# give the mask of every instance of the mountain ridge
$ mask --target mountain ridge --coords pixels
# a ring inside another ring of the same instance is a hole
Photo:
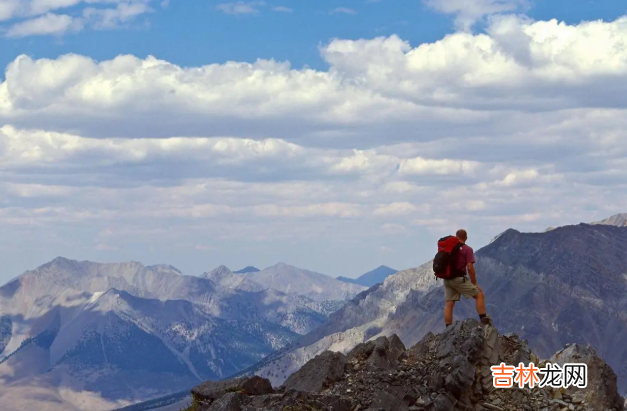
[[[627,213],[620,213],[613,215],[603,220],[591,223],[594,225],[611,225],[621,227],[627,227]]]
[[[386,278],[395,273],[399,271],[383,265],[381,265],[375,269],[368,272],[354,279],[341,276],[337,277],[338,280],[351,283],[362,285],[367,287],[371,287],[378,283],[382,283]]]

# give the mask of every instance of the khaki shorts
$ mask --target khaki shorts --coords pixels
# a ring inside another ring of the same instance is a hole
[[[445,299],[447,301],[460,301],[461,295],[465,296],[467,299],[472,298],[479,293],[479,289],[471,282],[469,278],[465,277],[459,277],[451,279],[444,279]]]

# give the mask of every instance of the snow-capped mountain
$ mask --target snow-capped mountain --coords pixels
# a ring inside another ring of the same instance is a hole
[[[223,378],[257,362],[269,354],[323,324],[329,311],[329,300],[316,301],[307,297],[269,288],[222,267],[198,277],[183,275],[171,266],[145,266],[136,262],[104,264],[59,258],[21,275],[0,288],[0,401],[6,411],[41,407],[45,401],[48,410],[104,410],[186,389],[202,380]]]
[[[621,392],[627,392],[627,289],[627,228],[614,226],[581,224],[576,226],[559,227],[544,233],[521,233],[515,230],[507,230],[491,243],[475,253],[477,278],[486,295],[488,312],[497,327],[505,332],[515,332],[533,342],[533,350],[546,357],[569,342],[591,344],[604,359],[617,371]],[[362,293],[339,311],[331,315],[327,323],[248,370],[271,380],[274,385],[279,385],[306,362],[326,350],[347,352],[359,343],[385,335],[397,334],[407,346],[414,344],[430,331],[438,332],[444,329],[443,316],[444,298],[441,281],[436,281],[429,262],[416,269],[405,270],[390,276],[385,282]],[[455,307],[455,319],[477,317],[473,300],[462,299]]]

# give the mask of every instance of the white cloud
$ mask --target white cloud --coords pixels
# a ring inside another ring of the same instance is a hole
[[[0,22],[5,21],[9,27],[2,28],[7,37],[24,37],[34,35],[59,35],[67,33],[80,31],[86,28],[105,29],[119,28],[124,23],[129,23],[139,16],[154,11],[149,5],[156,0],[0,0]],[[63,15],[57,12],[64,9]],[[162,8],[168,3],[162,2]]]
[[[11,19],[16,13],[20,7],[20,0],[0,0],[0,22]]]
[[[468,226],[474,241],[488,240],[508,227],[533,230],[566,223],[600,220],[627,203],[627,140],[623,138],[627,123],[627,19],[566,25],[556,21],[533,22],[517,17],[491,17],[485,34],[455,33],[435,42],[413,46],[395,36],[364,40],[335,40],[320,50],[330,70],[294,69],[286,62],[260,60],[253,63],[233,62],[186,68],[152,57],[123,56],[100,62],[76,54],[36,60],[22,55],[8,66],[0,88],[0,225],[6,227],[0,237],[0,254],[20,252],[14,244],[36,244],[62,255],[64,250],[82,250],[84,245],[118,255],[110,246],[139,252],[138,243],[157,248],[152,258],[165,258],[174,238],[192,252],[197,244],[216,258],[245,249],[262,259],[270,248],[296,254],[305,249],[317,262],[330,252],[354,253],[365,258],[378,255],[381,234],[400,259],[410,243],[417,250],[432,237]],[[422,257],[414,253],[403,265],[417,264]],[[104,239],[95,235],[107,228],[114,234]],[[60,240],[52,245],[42,243],[53,234]]]
[[[273,7],[272,10],[278,12],[283,12],[290,13],[294,11],[292,10],[294,9],[283,6],[275,6],[277,7]]]
[[[45,15],[29,20],[14,24],[7,30],[6,35],[7,37],[18,38],[36,35],[56,35],[63,34],[69,31],[80,31],[82,28],[82,23],[67,15],[58,15],[49,13]]]
[[[92,26],[97,29],[109,29],[119,27],[121,24],[129,22],[138,16],[153,11],[153,9],[144,3],[121,3],[115,8],[98,9],[94,8],[87,8],[83,10],[83,15],[86,20],[92,22]]]
[[[356,14],[358,13],[354,10],[349,8],[343,7],[338,7],[329,12],[331,13],[329,14]]]
[[[247,14],[259,14],[259,7],[264,6],[266,3],[262,1],[250,1],[252,2],[236,1],[238,2],[223,3],[216,6],[216,9],[225,13],[226,14],[236,15]]]
[[[399,172],[403,174],[410,174],[427,175],[431,174],[438,175],[463,175],[473,173],[479,169],[481,165],[481,163],[474,161],[454,160],[446,159],[438,160],[419,158],[404,159],[400,162],[399,168]]]
[[[456,18],[455,22],[458,29],[466,31],[470,31],[474,24],[485,16],[514,11],[527,9],[530,5],[529,0],[422,0],[426,5],[444,13],[450,14],[454,14]]]
[[[372,215],[379,216],[388,217],[397,216],[401,216],[413,214],[420,211],[425,211],[430,207],[427,205],[422,205],[418,206],[414,204],[407,202],[400,203],[393,203],[377,207],[374,211]]]
[[[397,224],[385,224],[381,226],[381,229],[385,234],[390,235],[396,236],[406,234],[408,233],[408,229],[405,226]]]

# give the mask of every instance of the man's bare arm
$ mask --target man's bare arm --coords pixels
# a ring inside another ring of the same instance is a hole
[[[477,284],[475,272],[474,263],[468,263],[467,265],[468,271],[472,284],[476,285]]]

